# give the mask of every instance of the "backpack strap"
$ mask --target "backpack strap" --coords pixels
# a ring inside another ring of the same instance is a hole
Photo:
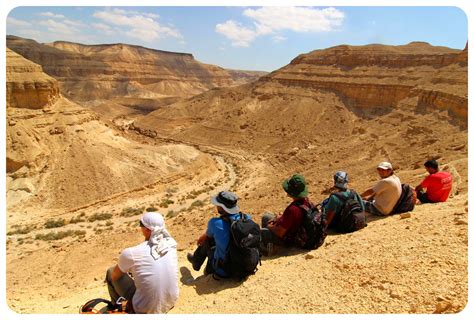
[[[305,205],[304,200],[302,201],[295,201],[294,204],[299,208],[306,212],[310,212],[312,208],[314,208],[315,207],[313,203],[309,201],[309,206]]]

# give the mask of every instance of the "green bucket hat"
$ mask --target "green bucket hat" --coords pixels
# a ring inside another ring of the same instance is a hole
[[[284,180],[282,184],[283,189],[291,196],[295,198],[303,198],[307,196],[308,194],[308,189],[305,180],[303,176],[299,174],[294,174],[291,178],[287,179]]]

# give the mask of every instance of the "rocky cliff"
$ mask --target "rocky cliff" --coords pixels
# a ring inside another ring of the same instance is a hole
[[[414,42],[407,45],[399,46],[374,45],[360,46],[350,46],[344,45],[322,50],[318,50],[298,56],[288,65],[261,79],[261,84],[268,88],[271,83],[279,83],[284,87],[297,87],[309,90],[320,90],[331,91],[340,95],[350,105],[357,108],[393,107],[404,99],[413,97],[417,98],[417,107],[447,110],[457,118],[465,125],[467,124],[467,46],[463,51],[442,47],[435,47],[423,42]]]
[[[59,211],[85,205],[155,183],[159,180],[184,174],[188,171],[206,172],[214,168],[213,160],[191,147],[180,145],[150,145],[131,139],[100,119],[98,114],[61,96],[56,80],[43,73],[40,66],[7,49],[7,78],[6,176],[7,204],[10,213],[20,220],[22,216],[16,214],[28,209],[29,217],[41,215],[45,211],[58,209]]]
[[[387,160],[409,168],[425,158],[440,155],[454,159],[457,155],[466,153],[467,105],[467,55],[465,51],[433,46],[425,43],[412,43],[404,46],[371,45],[358,47],[342,46],[316,51],[297,57],[288,65],[261,78],[256,82],[235,88],[224,88],[210,91],[154,112],[134,122],[134,127],[141,132],[151,133],[159,127],[159,135],[201,144],[210,144],[256,152],[274,154],[272,166],[285,170],[291,167],[296,173],[317,167],[313,162],[317,159],[320,170],[361,167],[361,162]]]
[[[127,97],[156,99],[174,97],[186,97],[201,93],[215,87],[230,86],[241,83],[242,75],[234,76],[225,69],[196,61],[191,54],[162,51],[127,44],[85,45],[75,43],[59,41],[47,44],[40,44],[33,40],[25,39],[13,36],[7,36],[7,47],[42,66],[45,72],[59,81],[62,93],[66,96],[76,101],[82,101],[120,97]],[[248,73],[246,81],[255,80],[260,74]]]
[[[25,59],[19,55],[7,48],[6,53],[6,85],[7,107],[38,109],[51,105],[59,98],[59,87],[57,81],[53,78],[45,74],[40,66]]]

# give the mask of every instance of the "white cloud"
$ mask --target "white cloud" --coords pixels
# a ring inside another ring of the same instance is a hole
[[[116,33],[113,29],[113,28],[108,25],[101,23],[91,23],[91,26],[96,29],[97,29],[106,35],[111,36],[115,34]]]
[[[253,20],[254,28],[245,27],[238,23],[230,20],[222,24],[216,25],[216,32],[220,33],[230,39],[233,46],[241,46],[246,47],[258,37],[271,34],[275,34],[280,31],[289,30],[295,32],[328,32],[336,30],[342,25],[345,15],[342,11],[332,8],[319,9],[304,7],[264,7],[257,9],[248,9],[244,10],[243,15]],[[281,36],[277,35],[273,37],[273,41],[281,41],[285,39]]]
[[[55,14],[51,12],[43,12],[39,13],[39,15],[52,18],[62,19],[67,18],[63,15],[59,14]]]
[[[145,13],[145,14],[134,11],[128,11],[120,9],[108,9],[110,10],[98,11],[93,14],[94,17],[101,20],[105,23],[121,27],[126,28],[125,33],[128,36],[132,38],[137,38],[146,42],[150,42],[165,37],[172,37],[180,39],[183,38],[177,29],[170,27],[160,25],[155,19],[159,16],[155,14]]]
[[[279,35],[274,35],[272,39],[274,43],[278,43],[286,40],[287,38],[283,36]]]
[[[28,27],[32,26],[32,24],[26,21],[13,18],[14,17],[7,17],[7,26],[10,27]]]
[[[224,23],[215,25],[215,31],[222,34],[228,38],[232,41],[232,45],[236,47],[249,47],[250,43],[254,41],[257,36],[257,32],[241,25],[241,24],[231,20],[229,20]]]
[[[298,7],[265,7],[258,9],[247,9],[244,11],[244,15],[253,19],[259,28],[261,28],[267,32],[287,29],[297,32],[326,32],[334,30],[342,24],[344,17],[344,13],[334,8],[317,9]]]
[[[78,27],[87,27],[87,25],[79,21],[67,19],[65,19],[61,21],[63,22],[63,23],[71,26]]]
[[[68,25],[64,23],[60,22],[50,19],[46,20],[40,21],[37,23],[42,26],[45,26],[48,30],[49,31],[54,34],[69,35],[78,34],[81,32],[80,31],[74,27]]]

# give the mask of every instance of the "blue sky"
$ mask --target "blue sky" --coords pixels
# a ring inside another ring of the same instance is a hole
[[[43,6],[39,7],[15,7],[7,16],[6,33],[33,39],[39,42],[63,40],[89,44],[112,43],[127,43],[163,50],[192,53],[198,61],[235,69],[273,71],[287,64],[299,54],[340,44],[361,45],[376,43],[399,45],[415,41],[424,41],[436,45],[463,49],[467,40],[467,17],[461,9],[454,7],[298,7],[283,6],[241,7],[75,7]]]

